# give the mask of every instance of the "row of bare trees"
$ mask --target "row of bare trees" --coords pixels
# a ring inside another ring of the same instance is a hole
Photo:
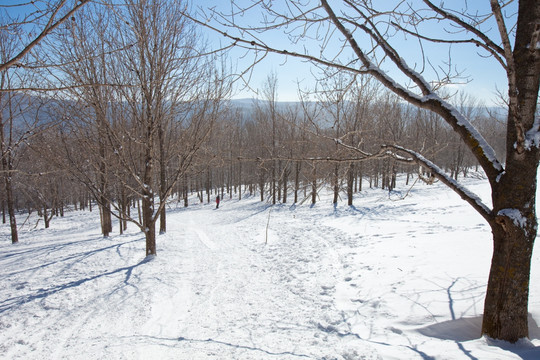
[[[353,194],[362,189],[362,180],[368,180],[371,186],[393,190],[397,173],[418,171],[418,167],[400,163],[393,158],[365,159],[364,154],[377,152],[381,144],[399,144],[423,153],[441,166],[456,180],[460,174],[465,177],[471,168],[477,169],[478,165],[474,157],[438,115],[406,105],[395,95],[381,89],[374,81],[362,76],[345,78],[343,73],[329,82],[321,83],[311,93],[312,101],[282,103],[277,101],[279,90],[275,76],[270,74],[264,86],[265,99],[251,102],[220,120],[208,144],[213,151],[214,164],[208,162],[206,170],[199,173],[204,182],[230,195],[241,197],[243,192],[258,192],[263,201],[267,195],[268,202],[304,202],[309,197],[314,204],[321,186],[330,186],[334,193],[333,203],[345,196],[350,206],[353,202]],[[485,137],[494,143],[504,153],[504,141],[501,141],[504,125],[495,109],[486,109],[469,97],[462,95],[455,100]]]
[[[127,0],[120,4],[89,4],[65,21],[43,41],[38,52],[40,65],[32,69],[40,78],[39,86],[57,89],[43,109],[33,109],[37,124],[41,118],[46,125],[23,126],[21,114],[9,113],[14,106],[12,99],[27,99],[33,103],[39,98],[29,90],[23,96],[20,92],[2,92],[2,115],[8,118],[2,121],[2,148],[2,163],[6,192],[6,201],[12,223],[12,241],[17,242],[12,180],[18,171],[20,194],[24,194],[42,214],[47,226],[52,213],[63,207],[67,194],[61,194],[69,182],[75,182],[84,188],[98,204],[103,235],[108,236],[112,230],[112,216],[135,223],[146,235],[146,255],[156,254],[156,226],[159,219],[159,232],[166,232],[166,203],[177,183],[188,170],[219,115],[222,102],[229,88],[224,78],[224,64],[217,58],[206,53],[206,46],[194,26],[182,15],[188,5],[183,1],[142,0]],[[140,216],[131,215],[129,203],[132,198],[140,199]],[[12,73],[16,76],[26,71],[11,67],[2,72],[4,83]],[[11,32],[2,30],[3,44],[16,44],[17,39],[9,38]],[[18,142],[19,168],[14,170],[14,142]],[[28,88],[30,82],[19,80],[19,86],[8,85],[2,88]],[[4,52],[6,62],[15,50]]]
[[[15,208],[39,211],[47,228],[52,215],[61,215],[66,205],[85,207],[92,198],[97,202],[101,217],[102,233],[107,237],[112,230],[112,216],[120,218],[120,232],[125,231],[126,221],[133,221],[145,232],[145,225],[160,218],[159,232],[166,232],[166,204],[171,195],[187,207],[189,195],[196,192],[201,202],[210,202],[212,194],[241,198],[243,194],[258,194],[263,201],[288,203],[317,202],[321,187],[330,186],[334,193],[334,203],[345,197],[352,206],[354,194],[362,190],[363,181],[369,181],[370,186],[391,190],[396,186],[396,174],[418,171],[417,167],[402,164],[391,157],[365,161],[356,151],[373,152],[383,143],[400,143],[424,153],[456,178],[478,164],[441,118],[426,111],[412,108],[365,77],[341,78],[338,82],[318,84],[313,101],[287,103],[277,102],[279,89],[275,76],[270,74],[265,85],[266,100],[230,102],[222,101],[222,94],[214,93],[204,101],[200,98],[176,103],[167,103],[164,115],[157,116],[156,138],[151,144],[145,132],[148,125],[140,113],[144,103],[136,99],[117,102],[111,99],[128,98],[122,86],[105,88],[101,86],[71,87],[68,99],[49,100],[48,104],[32,107],[33,118],[48,118],[47,126],[20,148],[17,164]],[[466,96],[456,100],[487,139],[500,139],[504,123]],[[86,56],[87,67],[78,67],[78,77],[71,80],[82,83],[93,83],[92,74],[83,72],[99,67],[94,57]],[[146,173],[151,179],[153,195],[146,197],[154,200],[152,218],[145,217],[143,212],[146,187],[142,180]],[[150,169],[146,167],[146,146],[152,147],[153,165]],[[185,146],[193,146],[197,153],[191,153]],[[44,101],[37,97],[26,101]],[[131,212],[133,205],[139,210]],[[503,151],[504,142],[498,145]]]

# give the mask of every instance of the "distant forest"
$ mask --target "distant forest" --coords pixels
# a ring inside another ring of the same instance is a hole
[[[201,202],[212,202],[214,196],[241,198],[246,195],[258,195],[261,201],[280,203],[317,202],[317,193],[323,187],[331,187],[334,192],[334,202],[345,200],[352,204],[354,194],[362,190],[363,179],[373,187],[391,190],[396,186],[396,174],[405,172],[408,177],[418,175],[418,165],[407,165],[388,157],[366,160],[357,153],[357,148],[371,154],[379,152],[381,144],[401,144],[424,154],[456,179],[477,168],[477,162],[455,133],[436,114],[406,105],[398,98],[364,80],[340,92],[332,92],[331,98],[325,98],[325,92],[317,93],[317,101],[295,102],[281,102],[270,99],[220,100],[206,120],[211,126],[190,162],[174,182],[168,198],[188,206],[189,195],[197,194]],[[135,152],[134,145],[140,143],[137,125],[128,120],[120,122],[113,107],[125,108],[126,104],[108,104],[106,130],[101,130],[95,125],[96,110],[81,101],[60,100],[18,93],[2,95],[2,119],[14,118],[10,136],[17,144],[11,153],[12,161],[11,179],[16,211],[30,213],[36,211],[42,216],[46,227],[53,216],[62,215],[65,208],[84,209],[105,202],[113,202],[119,216],[127,220],[142,198],[137,182],[144,172],[144,151]],[[185,147],[186,124],[192,125],[202,104],[182,104],[175,116],[168,120],[155,151],[151,187],[160,190],[160,169],[164,168],[165,187],[177,173]],[[499,153],[504,153],[505,144],[501,142],[505,128],[504,117],[500,109],[483,107],[461,96],[463,111]],[[2,219],[6,223],[6,195],[1,191]],[[279,91],[270,75],[267,84],[276,98]],[[123,146],[132,146],[128,153]]]

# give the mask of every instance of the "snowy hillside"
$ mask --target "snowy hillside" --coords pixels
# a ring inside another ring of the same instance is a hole
[[[398,180],[398,191],[390,195],[381,189],[367,189],[355,198],[355,207],[348,207],[344,201],[334,209],[328,197],[322,196],[318,204],[268,206],[256,197],[231,201],[227,196],[216,211],[213,204],[196,204],[186,209],[170,207],[167,234],[158,237],[158,256],[145,262],[144,237],[133,225],[125,236],[115,235],[105,240],[100,236],[98,212],[68,212],[64,218],[54,218],[49,229],[35,228],[36,218],[29,219],[22,228],[19,245],[10,245],[7,225],[0,226],[0,357],[4,359],[393,359],[540,359],[540,346],[540,300],[540,253],[534,253],[530,303],[530,340],[514,345],[495,343],[479,337],[483,302],[492,248],[490,230],[481,217],[441,183],[430,186],[417,183],[403,200],[409,188]],[[464,182],[485,199],[489,198],[485,181],[469,179]]]

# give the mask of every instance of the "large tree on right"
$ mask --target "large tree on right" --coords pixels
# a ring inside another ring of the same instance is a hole
[[[414,161],[430,168],[434,174],[456,191],[484,217],[490,226],[493,234],[493,254],[484,307],[482,333],[492,338],[515,342],[521,338],[528,337],[528,303],[531,259],[538,226],[535,203],[540,140],[540,120],[536,117],[540,75],[540,0],[520,0],[515,26],[507,28],[504,13],[498,0],[490,0],[492,15],[497,23],[500,42],[493,41],[476,27],[467,22],[463,13],[459,14],[424,0],[424,4],[431,10],[434,17],[451,22],[461,33],[474,37],[470,41],[487,51],[498,60],[506,73],[508,81],[508,95],[506,99],[508,107],[505,162],[500,162],[492,149],[464,116],[438,94],[433,84],[428,82],[419,74],[408,66],[378,29],[374,10],[365,4],[356,4],[352,1],[345,1],[365,22],[356,21],[354,25],[369,35],[374,42],[413,83],[419,91],[412,91],[399,85],[371,61],[355,40],[350,30],[346,26],[350,24],[346,17],[339,17],[326,0],[321,0],[322,5],[332,23],[342,34],[365,68],[388,88],[413,105],[431,110],[441,116],[460,136],[473,153],[487,175],[492,191],[492,208],[487,207],[475,196],[449,178],[443,171],[416,152],[394,146],[390,148],[406,152]],[[408,29],[394,21],[395,28],[412,36],[432,42],[460,41],[431,38]]]
[[[231,46],[245,48],[255,54],[254,65],[270,53],[299,58],[326,69],[371,75],[410,104],[436,113],[450,125],[474,155],[485,172],[491,187],[492,205],[488,206],[418,152],[395,144],[385,145],[384,152],[401,160],[419,163],[455,191],[485,218],[492,230],[494,248],[485,301],[482,333],[492,338],[513,342],[528,336],[528,304],[531,258],[537,231],[537,222],[535,201],[540,148],[540,121],[537,112],[540,72],[540,0],[498,0],[436,4],[428,0],[375,2],[367,0],[317,1],[294,0],[269,2],[254,0],[248,5],[233,0],[230,14],[214,12],[216,22],[200,21],[233,41]],[[441,85],[452,83],[456,75],[453,58],[449,56],[445,69],[430,62],[434,50],[427,50],[427,46],[436,46],[439,52],[448,52],[449,47],[471,47],[471,55],[460,64],[463,68],[472,62],[490,57],[499,63],[507,77],[508,93],[504,97],[508,108],[506,140],[506,154],[497,154],[459,109],[451,104],[440,90]],[[431,51],[428,56],[412,56],[402,45],[404,37],[421,44],[420,51]],[[283,31],[291,41],[288,49],[274,44],[276,37],[267,37],[267,32]],[[358,153],[365,157],[371,156],[358,149]],[[252,16],[256,10],[263,16]]]

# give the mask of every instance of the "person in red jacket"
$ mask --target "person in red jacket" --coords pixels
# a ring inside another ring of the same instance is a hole
[[[219,208],[220,199],[219,194],[216,198],[216,209]]]

